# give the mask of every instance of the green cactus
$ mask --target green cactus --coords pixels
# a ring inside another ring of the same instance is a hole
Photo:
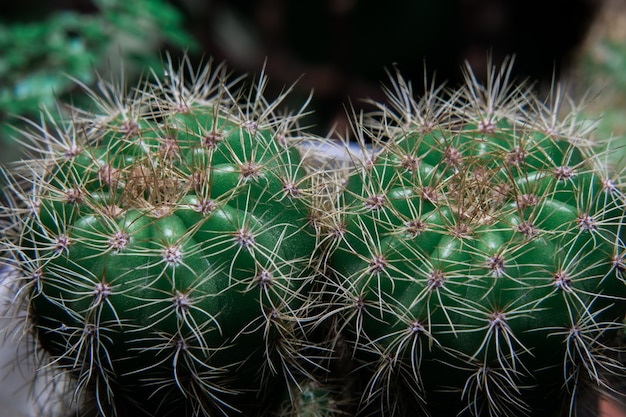
[[[308,348],[303,322],[314,274],[317,238],[309,220],[312,200],[310,184],[298,144],[298,114],[279,115],[277,108],[287,93],[270,102],[261,95],[266,81],[262,74],[257,85],[245,90],[227,80],[222,66],[193,71],[186,60],[177,68],[170,62],[164,76],[127,94],[120,85],[101,83],[101,92],[91,91],[97,108],[95,112],[78,111],[69,123],[45,125],[21,139],[33,157],[2,171],[10,192],[2,244],[9,251],[5,261],[19,274],[14,284],[20,307],[29,317],[38,348],[50,357],[43,368],[71,375],[77,401],[87,397],[98,415],[210,415],[262,411],[263,400],[275,385],[274,376],[289,377]]]
[[[293,383],[286,393],[285,398],[276,411],[271,415],[277,417],[333,417],[347,414],[343,409],[348,407],[352,404],[346,404],[345,395],[341,392],[345,390],[345,386],[340,386],[338,381],[326,382],[321,382],[310,380],[305,380],[299,384]]]
[[[369,374],[363,389],[362,411],[375,410],[379,403],[384,415],[415,415],[417,406],[434,416],[461,415],[487,416],[548,415],[561,397],[573,415],[576,398],[587,384],[611,392],[605,373],[625,374],[624,365],[614,359],[611,338],[616,336],[626,312],[625,254],[626,250],[624,177],[609,174],[604,155],[597,155],[574,111],[562,119],[556,115],[564,101],[557,90],[548,104],[535,100],[529,87],[512,87],[508,63],[500,71],[492,70],[484,86],[467,70],[467,85],[447,96],[434,86],[422,100],[414,99],[410,85],[398,76],[388,90],[391,106],[379,105],[381,112],[366,120],[356,121],[356,133],[371,144],[358,159],[337,202],[337,209],[324,219],[335,286],[331,292],[335,302],[335,312],[353,349],[353,356]]]
[[[29,157],[1,170],[7,203],[2,206],[1,264],[11,270],[6,279],[15,293],[10,306],[12,315],[26,326],[42,376],[50,376],[63,393],[72,394],[80,416],[349,415],[402,415],[545,416],[563,406],[572,417],[578,410],[577,401],[589,388],[624,401],[614,381],[625,377],[623,337],[626,308],[625,180],[622,172],[612,173],[606,146],[591,142],[589,126],[574,110],[561,117],[564,100],[558,90],[544,103],[527,86],[510,84],[511,65],[492,70],[483,86],[468,69],[466,86],[448,91],[432,86],[421,100],[414,99],[411,85],[398,75],[387,90],[390,105],[377,104],[380,111],[353,122],[362,152],[339,154],[323,140],[306,141],[298,125],[303,110],[284,114],[277,111],[289,90],[271,102],[263,96],[265,76],[248,88],[228,79],[222,66],[194,70],[187,59],[177,66],[170,62],[164,74],[129,91],[120,84],[100,83],[91,111],[76,109],[65,124],[52,117],[20,139]],[[345,156],[351,155],[353,164],[344,167]]]

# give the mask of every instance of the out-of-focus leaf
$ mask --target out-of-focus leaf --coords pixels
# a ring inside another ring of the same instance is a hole
[[[22,20],[7,20],[0,16],[0,153],[7,141],[5,125],[11,114],[36,120],[41,106],[50,106],[59,98],[68,99],[71,92],[74,104],[82,101],[76,94],[75,84],[70,77],[88,85],[94,82],[96,71],[105,72],[109,67],[115,72],[120,73],[114,66],[124,65],[128,74],[136,74],[161,64],[161,47],[166,45],[170,48],[193,50],[196,45],[190,34],[185,30],[182,13],[165,0],[90,0],[94,10],[87,12],[59,9],[50,14],[33,14],[26,9]]]

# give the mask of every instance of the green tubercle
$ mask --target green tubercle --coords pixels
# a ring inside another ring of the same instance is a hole
[[[577,382],[588,379],[602,385],[599,367],[607,366],[606,345],[626,314],[624,195],[623,180],[609,177],[608,170],[573,123],[554,126],[542,117],[552,112],[539,103],[524,103],[507,89],[504,71],[485,88],[469,77],[468,85],[448,101],[435,103],[433,96],[417,103],[406,88],[391,102],[408,104],[394,108],[381,107],[384,115],[370,129],[373,151],[362,158],[347,181],[330,235],[336,240],[330,261],[336,277],[335,301],[342,307],[357,359],[371,369],[371,381],[364,395],[365,405],[380,397],[387,401],[394,398],[394,387],[403,377],[421,406],[432,411],[442,392],[455,393],[445,401],[446,409],[435,412],[498,416],[545,412],[558,401],[545,401],[543,395],[564,390],[575,396]]]
[[[31,139],[38,142],[42,155],[5,173],[14,185],[15,199],[27,206],[11,208],[21,228],[10,243],[15,267],[22,272],[21,292],[33,321],[33,331],[55,366],[75,376],[79,390],[94,391],[101,414],[109,415],[128,413],[230,413],[256,404],[268,391],[263,388],[279,371],[280,366],[295,366],[300,353],[279,348],[298,336],[314,275],[316,235],[309,223],[311,196],[310,180],[303,166],[294,127],[298,115],[275,116],[277,103],[267,103],[260,97],[263,81],[259,84],[257,102],[236,103],[234,86],[207,69],[183,87],[185,72],[169,67],[169,82],[158,81],[130,98],[111,86],[107,92],[115,97],[114,103],[98,102],[105,114],[80,113],[58,132],[37,131]],[[20,177],[28,178],[28,185],[20,189]]]

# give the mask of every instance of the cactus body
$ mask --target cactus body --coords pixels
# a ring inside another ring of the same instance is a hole
[[[9,234],[13,266],[22,273],[18,284],[38,340],[51,357],[51,367],[70,373],[77,381],[78,390],[92,394],[100,413],[107,415],[141,412],[151,415],[212,415],[216,412],[230,414],[252,402],[257,411],[269,380],[298,355],[285,347],[296,338],[299,316],[306,303],[312,277],[311,260],[315,253],[315,236],[309,228],[308,182],[292,134],[294,116],[274,117],[274,106],[261,97],[262,84],[248,96],[245,105],[237,104],[233,87],[208,68],[185,85],[185,71],[169,67],[169,82],[159,81],[133,96],[118,97],[122,92],[112,87],[104,92],[115,98],[112,105],[101,102],[103,114],[80,114],[56,133],[43,130],[32,136],[42,156],[5,173],[13,187],[15,231]],[[26,185],[20,187],[20,177],[27,178]]]
[[[342,405],[340,392],[337,388],[330,384],[326,384],[313,381],[308,381],[300,386],[294,385],[278,409],[272,416],[281,417],[334,417],[346,414],[339,407]]]
[[[298,115],[276,115],[282,96],[270,103],[263,98],[264,77],[249,91],[227,82],[219,68],[189,73],[187,62],[128,95],[119,87],[103,83],[94,112],[78,111],[66,125],[45,125],[23,139],[33,158],[1,171],[8,189],[3,213],[11,220],[2,225],[2,263],[11,268],[15,314],[26,316],[43,373],[51,371],[53,380],[67,381],[83,416],[339,415],[544,416],[557,409],[560,397],[570,415],[577,414],[576,400],[589,387],[623,400],[612,381],[626,376],[617,342],[626,312],[626,251],[624,178],[610,169],[573,113],[559,120],[559,100],[552,107],[535,99],[530,89],[508,87],[509,67],[492,71],[484,87],[468,72],[466,86],[448,95],[436,88],[416,102],[409,85],[399,76],[380,112],[355,122],[355,133],[372,142],[346,171],[342,161],[347,155],[304,155],[298,141]],[[311,149],[336,149],[318,141]],[[305,169],[306,161],[318,164],[317,170]],[[357,410],[354,392],[362,397]]]
[[[334,294],[354,348],[354,355],[371,373],[363,394],[366,405],[378,397],[386,401],[386,407],[401,407],[401,389],[436,416],[463,414],[481,416],[546,415],[566,391],[566,403],[576,396],[586,380],[605,388],[603,372],[623,372],[623,366],[611,359],[610,349],[606,344],[619,328],[626,312],[624,196],[623,182],[610,176],[573,120],[553,124],[554,111],[538,103],[522,102],[523,96],[506,88],[507,72],[494,73],[485,88],[468,75],[468,85],[445,102],[433,94],[418,102],[412,99],[409,86],[400,79],[391,98],[396,107],[386,108],[368,129],[374,150],[359,161],[342,194],[337,215],[329,220],[329,239],[335,242],[330,262],[338,283]]]

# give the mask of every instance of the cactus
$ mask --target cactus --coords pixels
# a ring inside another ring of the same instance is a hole
[[[312,197],[298,142],[298,119],[302,112],[280,115],[277,109],[289,90],[272,102],[263,97],[265,76],[249,88],[239,87],[239,80],[228,81],[224,67],[210,64],[196,72],[186,58],[179,67],[169,61],[165,74],[128,92],[122,83],[100,83],[100,91],[89,91],[94,100],[95,112],[75,110],[67,124],[51,122],[23,135],[22,142],[32,157],[2,171],[8,189],[5,213],[10,218],[3,231],[4,262],[15,270],[16,314],[27,314],[38,357],[45,352],[42,370],[69,375],[76,402],[83,408],[80,415],[228,415],[261,410],[267,395],[296,369],[308,346],[303,324],[314,274],[317,238],[309,220]]]
[[[329,381],[320,382],[307,379],[291,387],[287,391],[284,399],[276,411],[271,415],[277,417],[332,417],[344,415],[349,415],[343,408],[350,408],[351,404],[345,398],[345,381]],[[344,382],[344,385],[338,385],[342,382]]]
[[[336,201],[336,209],[324,218],[329,263],[335,285],[329,292],[334,302],[334,315],[352,347],[352,355],[368,376],[362,390],[362,411],[386,415],[414,415],[419,408],[432,416],[465,415],[482,416],[549,415],[560,402],[572,416],[576,411],[576,398],[590,386],[619,397],[606,375],[625,375],[624,365],[615,359],[617,346],[613,343],[626,313],[626,250],[624,177],[610,172],[605,162],[607,155],[594,153],[587,125],[574,110],[560,117],[565,100],[555,87],[549,101],[540,101],[528,86],[511,84],[511,63],[505,63],[500,70],[493,67],[484,85],[467,68],[465,85],[448,93],[432,84],[423,99],[414,98],[411,85],[400,76],[392,77],[388,105],[378,104],[380,112],[353,123],[365,155],[354,158],[355,166]]]
[[[605,146],[591,142],[589,125],[574,108],[562,116],[564,100],[558,89],[544,102],[526,85],[510,83],[511,64],[491,70],[483,86],[467,68],[465,85],[455,91],[429,85],[423,99],[414,98],[411,85],[398,75],[387,90],[389,105],[377,104],[379,112],[355,118],[354,128],[361,150],[347,167],[343,155],[322,155],[337,150],[323,140],[305,141],[298,124],[304,110],[282,114],[277,111],[289,89],[270,102],[263,96],[266,78],[262,73],[256,84],[241,86],[240,79],[229,81],[223,66],[194,69],[186,58],[178,67],[169,60],[164,74],[129,91],[121,83],[100,82],[92,111],[74,109],[67,123],[50,116],[29,132],[20,132],[29,158],[1,170],[7,203],[2,207],[2,265],[11,269],[5,280],[14,292],[10,312],[30,340],[42,377],[50,376],[53,390],[71,394],[80,416],[349,415],[403,415],[542,416],[562,410],[573,417],[579,411],[578,399],[597,389],[604,397],[625,400],[614,381],[626,376],[622,338],[626,311],[625,181],[622,172],[612,172]]]

